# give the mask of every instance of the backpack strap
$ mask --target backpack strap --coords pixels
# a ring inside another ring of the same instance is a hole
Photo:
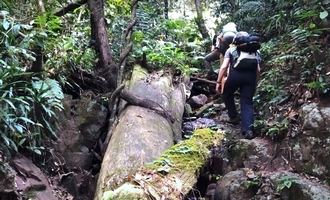
[[[231,49],[230,47],[230,53],[232,57],[233,61],[232,59],[233,62],[230,64],[234,65],[237,61],[241,53],[241,51],[239,51],[236,47],[232,47]]]

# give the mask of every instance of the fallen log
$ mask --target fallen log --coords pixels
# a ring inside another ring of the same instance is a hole
[[[217,83],[218,82],[214,81],[202,78],[196,77],[191,77],[191,80],[194,81],[200,81],[206,83],[212,84],[216,85]]]
[[[195,116],[200,117],[203,113],[205,111],[214,105],[214,101],[212,101],[204,105],[196,111],[195,112]]]
[[[136,199],[175,200],[184,199],[184,197],[193,187],[196,183],[200,171],[208,159],[209,151],[214,145],[218,146],[224,137],[223,133],[213,131],[209,129],[197,129],[191,138],[173,146],[164,152],[160,158],[140,169],[134,174],[126,179],[126,182],[122,184],[114,190],[110,190],[104,191],[102,198],[104,200],[125,200]]]
[[[129,82],[125,92],[120,95],[128,100],[118,119],[118,123],[112,130],[110,140],[104,156],[96,188],[95,200],[101,200],[104,192],[108,190],[114,189],[123,182],[127,176],[134,173],[142,166],[160,156],[162,152],[172,146],[179,130],[181,135],[181,127],[183,111],[183,107],[185,100],[185,94],[180,94],[182,85],[173,86],[170,74],[165,74],[159,73],[149,74],[139,66],[135,66],[133,71],[132,78]],[[153,102],[154,107],[151,107],[143,102]]]

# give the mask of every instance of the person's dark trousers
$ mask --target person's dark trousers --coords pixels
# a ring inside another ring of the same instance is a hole
[[[217,49],[214,49],[211,53],[207,54],[204,58],[204,64],[205,70],[206,68],[209,72],[213,72],[213,70],[211,64],[213,62],[217,60],[219,60],[220,56],[220,52],[219,49],[215,48]]]
[[[223,95],[225,104],[228,111],[228,114],[231,119],[235,118],[238,114],[236,108],[234,98],[234,94],[237,89],[239,89],[240,96],[241,118],[241,132],[245,132],[254,128],[252,126],[254,122],[253,112],[254,114],[253,105],[253,96],[255,92],[256,86],[256,71],[241,71],[232,69],[227,80],[225,84],[224,93]]]

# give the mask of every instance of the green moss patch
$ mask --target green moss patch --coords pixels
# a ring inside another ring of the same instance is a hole
[[[171,172],[184,171],[195,171],[204,165],[208,155],[209,149],[212,145],[217,145],[220,140],[224,138],[224,134],[222,133],[216,132],[210,129],[197,129],[194,133],[190,139],[181,142],[173,146],[164,152],[160,158],[156,160],[151,164],[147,165],[147,168],[167,173]]]
[[[131,83],[137,82],[137,81],[145,78],[146,76],[147,78],[147,74],[148,74],[146,70],[144,69],[139,65],[135,65],[133,69],[131,81]]]

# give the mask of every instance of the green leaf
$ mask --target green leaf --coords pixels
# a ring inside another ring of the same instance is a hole
[[[1,99],[6,102],[15,110],[16,110],[16,108],[12,102],[7,99]]]
[[[23,126],[19,124],[15,124],[14,126],[17,131],[22,134],[24,129],[24,127]]]
[[[33,152],[39,155],[41,155],[42,154],[40,150],[35,148],[34,147]]]
[[[167,165],[163,166],[162,166],[157,169],[157,172],[162,172],[169,173],[171,171],[171,167]]]
[[[188,153],[192,151],[191,148],[190,148],[186,146],[182,146],[174,150],[176,151],[176,152],[184,154]]]
[[[310,23],[309,26],[310,29],[314,29],[316,26],[316,24],[314,23]]]
[[[3,139],[7,147],[8,145],[9,147],[10,142],[9,141],[10,139],[6,136],[3,134],[1,134],[1,136]]]
[[[292,184],[292,181],[288,180],[289,181],[285,181],[284,184],[285,187],[290,188]]]
[[[322,13],[321,11],[319,15],[320,19],[324,20],[322,19],[324,19],[328,16],[328,12],[327,11],[323,11]]]
[[[7,11],[1,10],[0,13],[0,15],[5,16],[9,14],[9,12]]]
[[[52,126],[43,116],[42,118],[46,126],[47,130],[51,133],[53,137],[57,138],[56,132],[54,131]]]
[[[23,144],[26,140],[26,138],[24,138],[20,140],[18,144],[18,146],[22,146]]]
[[[12,29],[13,32],[16,36],[19,32],[21,27],[19,24],[15,24]]]
[[[10,140],[10,145],[12,149],[16,152],[18,152],[18,149],[14,141]]]
[[[27,123],[34,124],[36,123],[31,120],[25,117],[19,117],[19,119],[20,119]]]
[[[4,19],[2,24],[4,29],[7,30],[9,29],[10,25],[10,23],[5,19]]]

